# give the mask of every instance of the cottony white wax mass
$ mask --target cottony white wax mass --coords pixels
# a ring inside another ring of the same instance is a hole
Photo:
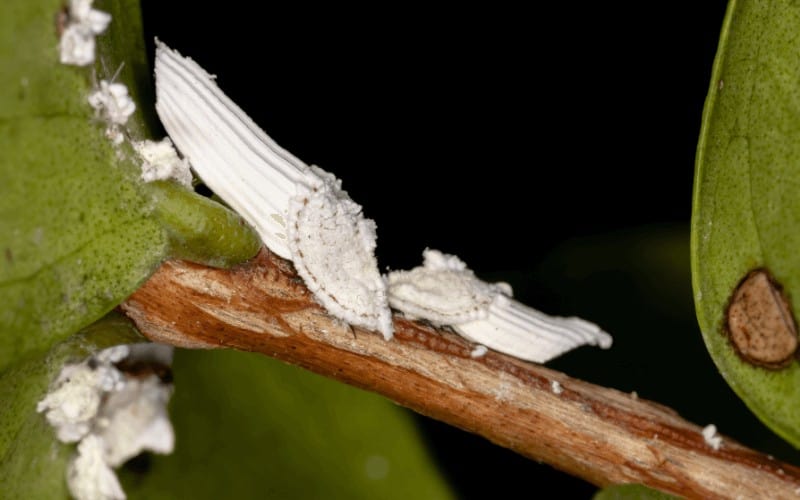
[[[90,434],[78,444],[76,454],[68,466],[67,475],[67,484],[72,497],[78,500],[125,500],[126,496],[115,473],[104,458],[104,444],[101,438]]]
[[[480,280],[458,257],[427,248],[423,253],[424,265],[408,271],[391,272],[387,277],[389,304],[412,318],[421,318],[439,325],[449,325],[459,334],[472,341],[521,359],[543,363],[576,347],[587,344],[608,348],[612,345],[612,337],[596,325],[576,317],[567,318],[548,316],[513,299],[511,287],[505,283],[490,284]]]
[[[172,393],[172,384],[162,382],[156,375],[130,375],[118,369],[116,365],[127,358],[130,362],[171,364],[172,347],[156,344],[115,345],[79,363],[65,365],[45,396],[37,405],[37,411],[44,414],[60,441],[69,443],[78,442],[77,452],[71,459],[67,474],[67,485],[75,500],[111,500],[124,499],[125,495],[113,470],[143,451],[165,454],[171,453],[174,447],[174,434],[167,411],[167,406]]]
[[[136,108],[135,103],[129,95],[127,87],[123,84],[110,82],[106,80],[101,80],[98,87],[88,96],[88,101],[90,105],[95,111],[98,117],[107,122],[106,135],[115,144],[121,144],[124,139],[124,135],[120,129],[134,112]]]
[[[157,100],[156,110],[171,139],[201,179],[256,229],[266,246],[281,257],[290,259],[317,301],[335,316],[349,323],[381,332],[388,341],[393,332],[385,284],[379,272],[374,254],[376,243],[375,223],[363,216],[361,208],[341,188],[341,180],[319,168],[307,165],[279,146],[218,88],[212,77],[192,60],[184,57],[157,40],[155,71]]]
[[[193,180],[188,160],[179,157],[169,138],[165,138],[160,141],[145,140],[131,143],[142,159],[142,170],[141,179],[146,182],[161,180],[173,179],[189,189]]]
[[[66,13],[67,23],[64,27],[59,44],[60,60],[62,64],[85,66],[93,63],[95,59],[95,36],[105,31],[111,20],[111,15],[92,8],[93,0],[70,0]]]

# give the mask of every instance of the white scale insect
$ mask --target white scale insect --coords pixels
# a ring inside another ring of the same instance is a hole
[[[333,315],[352,324],[381,332],[388,341],[393,335],[390,306],[411,317],[425,319],[437,325],[449,325],[467,339],[519,358],[542,363],[584,343],[610,348],[612,337],[593,324],[577,318],[549,317],[512,299],[508,284],[488,284],[478,279],[457,257],[426,249],[424,266],[408,271],[391,272],[385,279],[380,275],[374,253],[376,239],[374,222],[364,218],[360,206],[351,200],[336,177],[315,166],[310,167],[279,146],[218,88],[212,77],[196,63],[157,41],[155,72],[157,95],[156,109],[170,137],[205,183],[255,227],[268,249],[291,261],[317,300]]]
[[[314,166],[310,167],[279,146],[218,88],[212,77],[193,61],[157,42],[155,71],[157,96],[156,109],[171,139],[207,185],[254,226],[268,248],[281,257],[292,260],[296,269],[318,301],[335,316],[352,324],[379,331],[388,341],[393,332],[385,285],[379,272],[374,254],[376,236],[374,222],[363,217],[360,206],[351,200],[334,176]]]
[[[576,317],[565,318],[548,316],[513,299],[511,287],[506,283],[489,284],[481,280],[456,256],[444,254],[436,250],[426,249],[423,253],[424,265],[408,271],[391,272],[387,277],[390,305],[411,317],[422,318],[438,325],[448,325],[465,338],[498,351],[526,360],[543,363],[578,346],[586,344],[609,348],[613,339],[596,325]]]

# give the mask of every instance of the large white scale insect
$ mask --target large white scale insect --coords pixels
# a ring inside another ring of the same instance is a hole
[[[315,166],[309,166],[279,146],[218,88],[213,78],[196,63],[157,41],[155,72],[157,95],[156,109],[170,137],[201,179],[256,229],[266,246],[273,252],[291,261],[319,303],[335,316],[352,324],[381,332],[388,341],[393,335],[390,306],[413,318],[421,318],[438,325],[448,325],[469,340],[519,358],[541,363],[583,344],[611,347],[612,337],[595,325],[578,318],[550,317],[512,299],[509,285],[484,283],[457,258],[434,250],[425,250],[423,267],[380,275],[374,253],[376,245],[375,223],[363,216],[361,206],[351,200],[336,177]]]

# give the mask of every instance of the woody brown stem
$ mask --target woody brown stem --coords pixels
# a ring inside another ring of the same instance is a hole
[[[590,384],[549,369],[491,351],[478,359],[470,356],[474,346],[453,333],[394,316],[395,338],[387,342],[378,334],[351,327],[330,316],[317,305],[290,264],[265,250],[249,263],[230,270],[214,269],[180,261],[168,261],[121,307],[150,339],[183,347],[204,348],[226,347],[262,353],[387,397],[418,412],[475,433],[530,458],[547,463],[600,486],[615,483],[640,483],[686,497],[720,498],[795,497],[800,484],[800,470],[742,446],[724,436],[722,447],[716,451],[706,443],[698,426],[684,420],[669,408],[611,389]],[[558,382],[562,391],[553,390],[553,382]]]

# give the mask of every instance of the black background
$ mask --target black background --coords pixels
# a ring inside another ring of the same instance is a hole
[[[724,2],[687,2],[687,7],[618,6],[596,3],[538,6],[531,13],[506,7],[436,8],[405,5],[371,10],[309,7],[253,9],[245,4],[231,2],[228,8],[199,9],[194,2],[143,2],[147,37],[157,36],[217,76],[220,87],[282,146],[308,163],[315,163],[339,176],[352,196],[378,224],[380,263],[400,269],[417,264],[424,246],[457,252],[476,270],[524,265],[546,253],[554,243],[577,235],[607,232],[615,228],[666,221],[686,222],[690,214],[693,161],[702,106],[724,11]],[[534,245],[525,244],[518,235],[534,235]]]
[[[725,8],[725,1],[616,5],[604,2],[532,4],[532,11],[502,6],[436,8],[406,4],[364,8],[265,5],[261,10],[239,2],[207,9],[194,2],[142,2],[147,40],[155,35],[217,76],[220,87],[280,144],[300,158],[337,174],[350,194],[378,224],[378,255],[382,268],[407,269],[420,263],[422,248],[431,247],[460,255],[479,275],[508,277],[520,298],[550,313],[587,315],[615,334],[615,348],[607,353],[583,348],[550,364],[571,374],[667,403],[702,426],[712,421],[745,443],[790,459],[791,451],[767,434],[724,384],[706,355],[693,315],[688,269],[688,247],[680,268],[677,300],[658,304],[646,294],[660,291],[627,256],[637,252],[618,252],[579,282],[544,267],[565,244],[617,236],[622,243],[635,227],[669,228],[688,242],[694,157],[703,103]],[[513,495],[535,496],[540,487],[563,488],[557,496],[590,497],[595,487],[447,426],[421,418],[420,425],[461,498],[503,497]]]

